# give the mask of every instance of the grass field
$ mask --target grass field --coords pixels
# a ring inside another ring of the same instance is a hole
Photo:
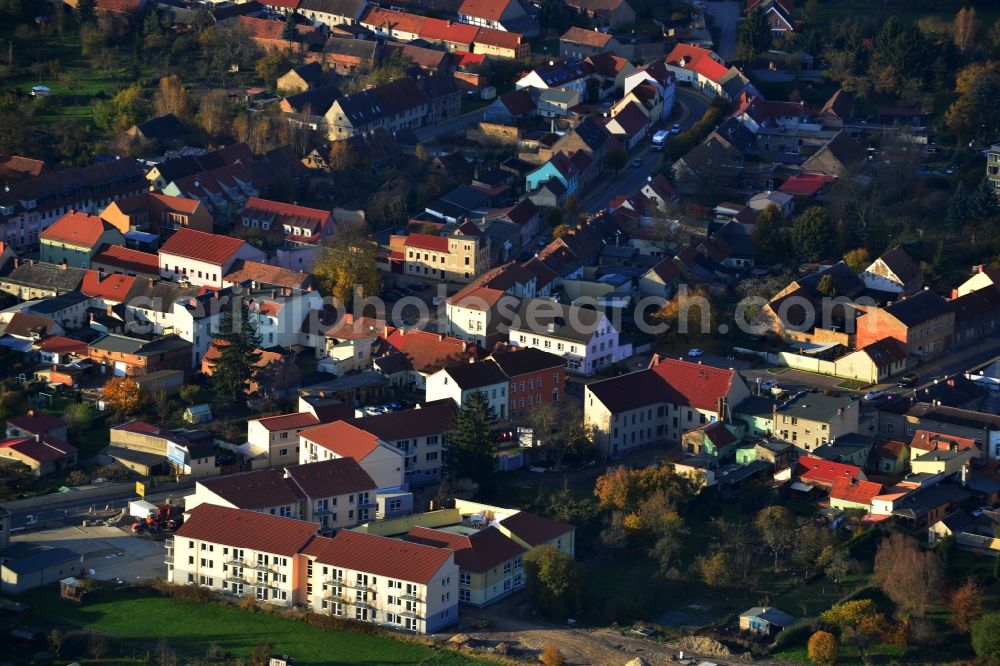
[[[386,637],[355,634],[317,627],[291,619],[264,613],[256,613],[221,604],[210,604],[174,599],[143,590],[102,591],[81,606],[58,599],[56,591],[50,586],[26,595],[23,599],[33,606],[38,620],[53,625],[71,626],[109,634],[130,647],[147,648],[166,636],[172,648],[189,657],[204,656],[212,645],[238,656],[247,656],[257,642],[267,640],[274,642],[274,654],[289,654],[299,665],[376,664],[443,666],[473,666],[490,663],[414,642],[399,641]]]

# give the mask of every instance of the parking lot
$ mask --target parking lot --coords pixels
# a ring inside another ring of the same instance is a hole
[[[74,525],[47,530],[16,535],[12,537],[11,542],[23,542],[52,547],[66,547],[84,556],[84,564],[88,577],[103,580],[120,580],[133,582],[140,579],[165,578],[166,568],[164,561],[165,549],[163,541],[154,541],[144,538],[134,537],[128,532],[116,527]]]

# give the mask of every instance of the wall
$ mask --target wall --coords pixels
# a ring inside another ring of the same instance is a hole
[[[520,140],[521,132],[520,128],[505,125],[485,122],[481,122],[477,125],[483,138],[487,140],[505,145],[509,145],[516,146]]]

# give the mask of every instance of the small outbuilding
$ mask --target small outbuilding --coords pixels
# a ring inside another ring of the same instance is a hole
[[[210,406],[206,403],[193,405],[186,408],[183,415],[183,419],[188,423],[197,424],[206,423],[212,421],[213,415]]]
[[[797,622],[796,618],[778,609],[771,607],[753,607],[740,614],[739,623],[740,629],[762,636],[772,637],[783,629],[788,627]]]

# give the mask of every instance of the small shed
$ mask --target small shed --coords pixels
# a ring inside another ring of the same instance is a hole
[[[783,629],[790,626],[796,622],[796,618],[778,609],[771,607],[753,607],[740,614],[739,628],[761,636],[773,636]]]
[[[80,603],[84,600],[85,590],[81,584],[80,580],[74,577],[68,577],[60,580],[60,597],[66,599]]]
[[[210,406],[206,403],[193,405],[186,408],[183,415],[183,419],[188,423],[197,424],[206,423],[212,421],[213,415]]]

